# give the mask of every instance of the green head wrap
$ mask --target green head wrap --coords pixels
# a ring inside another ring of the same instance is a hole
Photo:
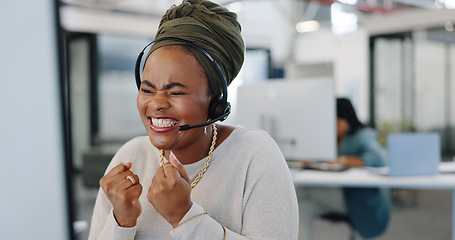
[[[220,66],[225,76],[228,86],[237,75],[244,61],[244,56],[245,46],[241,34],[241,27],[237,20],[236,14],[217,4],[206,0],[185,0],[179,5],[170,7],[162,18],[159,28],[156,34],[155,39],[166,37],[180,38],[189,41],[208,52]],[[210,86],[215,96],[220,95],[222,91],[221,82],[211,64],[204,54],[191,46],[187,46],[197,59],[205,71],[209,81]],[[184,45],[184,43],[170,40],[164,40],[155,43],[151,48],[147,57],[155,50],[161,47],[171,45]]]

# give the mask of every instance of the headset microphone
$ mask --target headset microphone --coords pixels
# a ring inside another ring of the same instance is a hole
[[[231,112],[226,112],[226,113],[219,117],[215,119],[209,121],[205,123],[193,125],[183,125],[178,127],[179,131],[184,131],[189,130],[195,128],[204,127],[209,125],[217,121],[221,120],[221,121],[225,119],[230,113]]]

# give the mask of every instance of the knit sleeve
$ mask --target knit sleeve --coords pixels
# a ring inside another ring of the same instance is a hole
[[[100,187],[98,193],[96,200],[93,213],[92,218],[89,236],[88,240],[100,240],[104,239],[108,240],[123,239],[123,240],[134,239],[136,232],[136,226],[131,228],[126,228],[119,226],[114,216],[113,211],[112,205],[103,190]],[[131,157],[131,150],[132,146],[136,146],[140,140],[139,138],[135,138],[123,145],[115,155],[109,164],[105,172],[106,175],[109,171],[113,168],[119,164],[129,160],[128,157]]]
[[[100,189],[98,195],[93,213],[91,227],[90,231],[89,240],[123,240],[134,239],[136,232],[136,227],[127,228],[119,226],[115,218],[113,213],[112,208],[107,198],[102,189]]]
[[[207,239],[223,239],[224,233],[223,227],[206,213],[202,207],[196,203],[194,203],[190,209],[181,221],[179,225],[174,229],[170,233],[173,238],[177,240]],[[244,237],[239,239],[245,239]]]

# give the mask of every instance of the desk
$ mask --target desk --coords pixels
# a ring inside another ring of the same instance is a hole
[[[398,177],[384,176],[372,173],[362,168],[352,168],[348,170],[340,172],[328,172],[312,170],[291,169],[291,174],[296,187],[302,186],[323,187],[370,187],[393,188],[406,188],[429,189],[452,189],[452,240],[455,240],[455,174],[443,174],[423,176],[402,176]]]

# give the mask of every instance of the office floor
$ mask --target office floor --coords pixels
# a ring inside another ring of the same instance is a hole
[[[384,234],[374,240],[412,240],[416,239],[423,240],[444,240],[451,239],[452,219],[451,220],[452,208],[452,192],[449,190],[394,190],[394,197],[392,214],[388,228]],[[76,179],[75,184],[76,219],[82,221],[86,221],[89,226],[97,191],[96,189],[85,189],[82,185],[80,179]],[[348,240],[350,231],[346,224],[340,223],[333,223],[321,220],[317,220],[315,224],[316,240]],[[77,235],[77,240],[86,240],[88,237],[88,228]]]
[[[381,236],[373,239],[376,240],[446,240],[451,239],[452,205],[452,191],[448,190],[393,190],[398,196],[394,198],[391,218],[386,232]],[[340,240],[349,239],[349,229],[346,224],[340,223],[331,223],[327,221],[319,220],[315,223],[316,233],[316,240]],[[358,237],[355,239],[362,239]]]

